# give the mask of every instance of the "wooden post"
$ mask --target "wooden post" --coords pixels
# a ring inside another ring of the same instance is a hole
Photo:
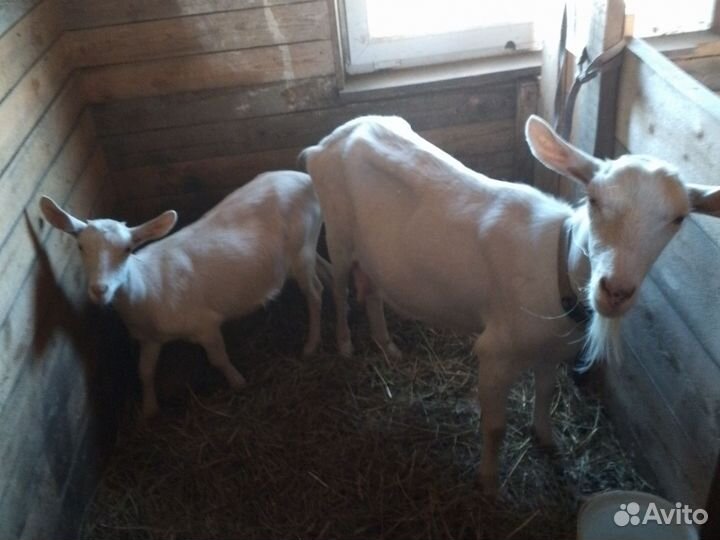
[[[515,140],[515,169],[514,173],[517,180],[534,184],[533,175],[534,161],[525,140],[525,124],[528,117],[532,114],[536,113],[538,109],[538,84],[536,79],[531,80],[521,80],[516,84],[517,94]]]
[[[576,124],[572,141],[586,151],[601,157],[611,157],[614,152],[614,144],[616,100],[619,77],[619,70],[605,72],[586,84],[579,94],[576,110],[579,120]],[[625,11],[624,0],[593,0],[591,24],[586,46],[591,60],[623,39]]]
[[[554,0],[546,7],[547,18],[545,27],[542,31],[544,44],[542,55],[542,65],[538,106],[538,114],[549,122],[553,122],[555,115],[555,96],[558,85],[564,86],[558,75],[559,50],[563,10],[565,5],[565,0]],[[557,194],[560,181],[559,175],[548,169],[535,160],[534,173],[534,185],[540,189],[549,193]]]

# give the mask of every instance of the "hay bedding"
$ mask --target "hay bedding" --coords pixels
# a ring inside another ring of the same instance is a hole
[[[313,538],[412,539],[574,539],[575,517],[582,495],[614,488],[647,489],[619,444],[597,400],[582,395],[561,369],[552,415],[560,452],[551,457],[535,446],[529,432],[533,395],[530,376],[522,380],[511,393],[507,436],[502,462],[503,496],[495,503],[484,499],[475,478],[481,450],[480,416],[475,397],[476,371],[471,354],[471,340],[389,317],[390,327],[405,355],[402,361],[390,362],[370,343],[364,316],[353,322],[357,353],[350,361],[335,354],[331,313],[324,313],[324,352],[310,359],[298,359],[306,320],[299,295],[292,289],[263,312],[225,329],[230,354],[250,383],[241,394],[231,393],[217,374],[196,359],[194,367],[210,377],[212,384],[190,384],[179,403],[164,401],[160,418],[144,428],[135,416],[136,402],[128,413],[115,450],[84,521],[82,537],[88,539],[309,539]],[[163,359],[166,375],[174,371],[173,359]]]

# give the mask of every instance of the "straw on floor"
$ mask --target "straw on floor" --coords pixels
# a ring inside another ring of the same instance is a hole
[[[351,360],[339,357],[335,351],[330,313],[325,314],[324,351],[312,358],[299,358],[306,318],[296,292],[290,291],[254,317],[227,327],[226,336],[231,354],[248,381],[247,389],[235,395],[199,358],[192,365],[214,381],[209,385],[190,384],[179,403],[165,401],[161,417],[144,427],[131,410],[83,525],[83,539],[288,539],[292,538],[433,539],[575,539],[575,515],[584,495],[608,489],[648,489],[614,434],[598,400],[582,394],[561,368],[553,413],[558,452],[550,456],[535,445],[528,428],[533,400],[531,376],[514,387],[509,403],[508,429],[502,461],[502,496],[495,502],[484,499],[475,478],[482,445],[475,391],[477,376],[471,352],[472,339],[434,330],[390,316],[390,328],[404,352],[403,361],[389,361],[371,342],[362,315],[353,324],[357,352]],[[174,358],[163,358],[167,373],[174,371]]]

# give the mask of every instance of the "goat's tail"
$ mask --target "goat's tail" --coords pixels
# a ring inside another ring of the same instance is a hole
[[[307,172],[307,163],[308,155],[314,147],[310,146],[301,151],[297,158],[296,164],[298,169],[303,172]]]
[[[333,284],[332,267],[330,262],[319,254],[317,254],[316,259],[316,272],[318,276],[324,287],[332,289]]]

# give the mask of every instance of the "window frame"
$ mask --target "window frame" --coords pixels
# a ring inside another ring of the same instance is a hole
[[[370,38],[368,29],[366,0],[342,0],[339,5],[342,15],[340,19],[344,49],[344,71],[350,75],[366,74],[386,69],[398,69],[428,65],[535,50],[539,47],[535,39],[533,21],[495,25],[456,32],[404,38]],[[513,46],[507,47],[510,42]]]

